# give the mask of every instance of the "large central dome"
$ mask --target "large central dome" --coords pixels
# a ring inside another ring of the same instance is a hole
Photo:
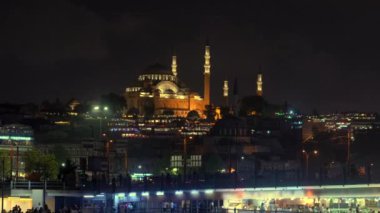
[[[160,74],[169,75],[173,75],[172,71],[167,66],[157,63],[154,64],[149,66],[140,73],[143,74]]]
[[[174,76],[172,71],[166,66],[158,63],[154,64],[149,66],[141,72],[138,79],[141,81],[150,80],[155,82],[164,80],[167,81],[176,81],[176,76]]]

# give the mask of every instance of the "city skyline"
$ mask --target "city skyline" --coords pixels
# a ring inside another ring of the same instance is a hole
[[[286,101],[306,114],[313,109],[324,112],[358,110],[379,112],[380,97],[376,92],[379,88],[377,81],[379,64],[376,60],[379,31],[374,27],[380,18],[373,5],[364,3],[360,5],[302,1],[277,3],[261,1],[249,4],[241,3],[228,5],[194,2],[179,6],[173,1],[162,3],[142,3],[117,1],[103,4],[96,1],[77,3],[61,0],[55,2],[43,1],[36,3],[2,3],[0,23],[5,32],[0,36],[0,67],[6,80],[0,87],[4,92],[0,98],[0,102],[34,102],[39,103],[43,100],[59,98],[69,100],[72,96],[81,100],[91,99],[109,92],[122,94],[127,86],[134,82],[135,76],[152,63],[159,62],[170,66],[172,51],[175,50],[178,62],[178,74],[184,82],[198,92],[203,93],[202,82],[197,79],[202,78],[203,50],[206,38],[210,39],[212,54],[212,72],[211,101],[217,105],[223,103],[223,81],[228,79],[231,89],[234,77],[238,78],[240,96],[253,95],[256,91],[256,75],[261,71],[263,75],[264,97],[271,102],[281,104]]]

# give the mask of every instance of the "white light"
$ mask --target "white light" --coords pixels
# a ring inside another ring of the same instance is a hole
[[[164,194],[164,192],[162,191],[157,191],[156,194],[158,196],[163,196]]]
[[[209,194],[211,194],[215,191],[212,189],[208,189],[204,191],[206,192],[204,193]]]
[[[131,192],[127,195],[130,197],[136,197],[136,192]]]
[[[199,191],[197,190],[191,190],[191,194],[194,195],[200,194],[199,193]]]
[[[99,194],[97,195],[95,196],[97,197],[104,197],[104,194]]]
[[[94,109],[95,110],[99,110],[100,107],[99,106],[95,106]]]
[[[82,197],[87,198],[94,198],[94,195],[85,195]]]
[[[118,193],[118,195],[116,196],[121,197],[125,197],[125,193]]]
[[[108,111],[109,108],[106,106],[104,108],[105,111]]]
[[[64,167],[65,167],[65,163],[62,163],[61,166]]]
[[[149,192],[142,192],[142,194],[140,195],[145,196],[149,196]]]
[[[175,195],[183,195],[183,191],[175,191]]]
[[[138,165],[138,169],[141,169],[143,167],[140,165]]]

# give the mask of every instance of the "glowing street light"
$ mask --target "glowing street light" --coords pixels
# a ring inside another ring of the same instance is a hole
[[[137,196],[136,192],[131,192],[127,195],[130,197],[136,197]]]
[[[191,193],[193,195],[198,195],[199,193],[199,191],[197,190],[191,190],[190,194]]]
[[[97,105],[93,106],[93,113],[99,115],[98,117],[99,119],[99,135],[102,136],[102,119],[105,118],[106,118],[106,114],[109,110],[109,107],[107,106],[103,106],[101,107],[100,105]]]
[[[308,178],[309,168],[309,157],[310,153],[304,149],[303,148],[302,152],[305,156],[306,163],[305,167],[306,165],[306,178]],[[318,150],[313,150],[311,153],[315,155],[318,155],[319,151],[318,153]]]
[[[208,189],[204,191],[206,192],[204,193],[209,194],[211,194],[215,191],[212,189]]]
[[[175,195],[179,196],[183,195],[183,191],[175,191]]]

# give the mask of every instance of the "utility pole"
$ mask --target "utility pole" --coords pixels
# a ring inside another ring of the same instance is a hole
[[[347,157],[346,161],[347,159],[346,165],[347,163],[347,170],[349,173],[350,169],[350,152],[351,144],[350,146],[351,140],[350,142],[351,136],[351,129],[349,125],[347,132]]]
[[[110,165],[111,165],[110,160],[110,154],[111,148],[113,141],[114,140],[108,140],[110,139],[106,138],[106,150],[107,166],[107,175],[108,183],[110,179],[111,181],[110,174],[110,170],[111,172]]]
[[[13,142],[11,146],[10,157],[10,181],[14,180],[13,179],[13,173],[12,175],[13,171],[13,160],[14,154],[13,145],[14,145]]]
[[[44,208],[46,201],[46,195],[47,183],[46,178],[47,174],[46,169],[45,167],[43,177],[44,180],[43,185],[44,183],[43,188],[43,201],[42,203],[44,204],[42,204]]]
[[[19,166],[19,147],[17,144],[16,151],[16,176],[15,179],[17,183],[18,180]]]
[[[303,153],[305,153],[306,165],[306,170],[305,168],[306,172],[306,176],[305,174],[306,178],[307,179],[308,179],[309,167],[309,153],[305,152]]]
[[[185,136],[183,142],[183,176],[184,184],[186,183],[187,165],[187,136]]]

